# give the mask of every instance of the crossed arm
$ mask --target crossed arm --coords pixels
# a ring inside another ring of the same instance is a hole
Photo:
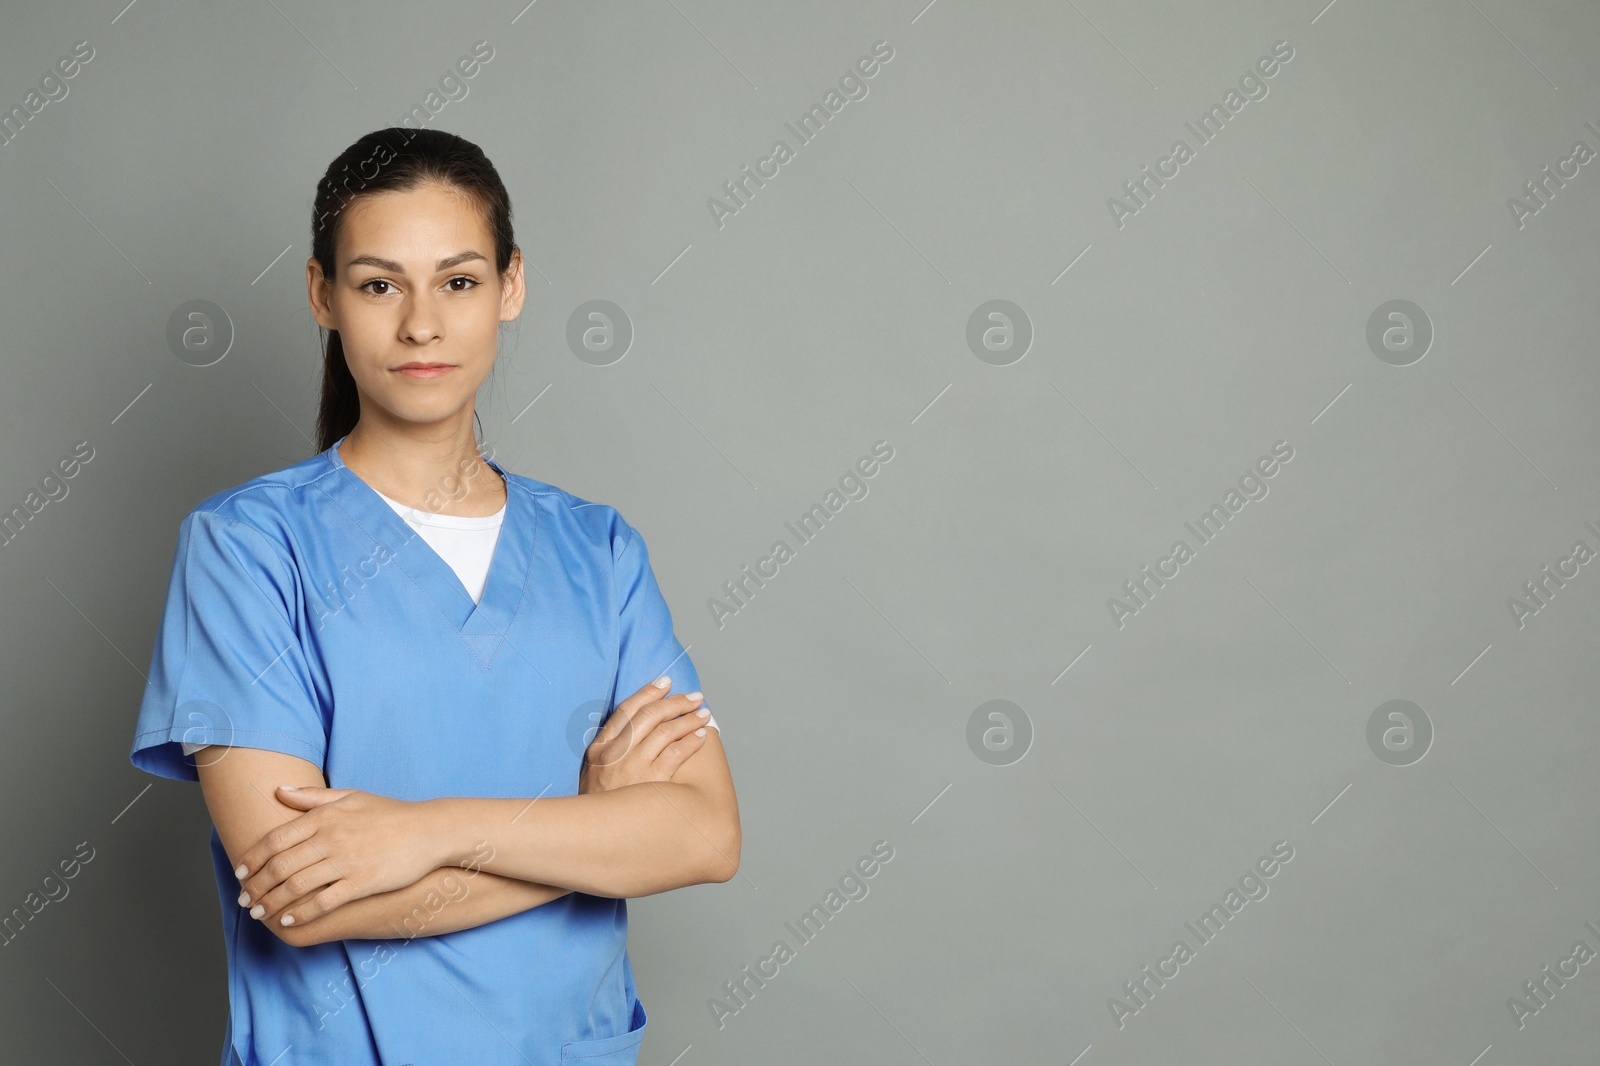
[[[357,790],[328,789],[320,768],[305,759],[266,750],[215,745],[195,753],[200,782],[224,849],[235,866],[247,866],[241,889],[249,894],[250,917],[257,918],[288,944],[305,946],[345,939],[378,939],[431,935],[471,928],[536,907],[574,891],[619,898],[645,895],[691,884],[729,880],[737,870],[740,842],[737,804],[718,729],[700,727],[695,701],[647,686],[621,703],[588,750],[577,795],[522,800],[456,796],[412,803]],[[280,784],[301,786],[299,792],[278,791]]]

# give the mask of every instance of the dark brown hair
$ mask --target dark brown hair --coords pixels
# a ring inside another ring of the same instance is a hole
[[[331,282],[336,278],[336,242],[343,211],[363,194],[410,190],[430,181],[441,181],[465,193],[479,208],[494,239],[497,273],[505,275],[515,246],[510,199],[497,171],[476,144],[442,130],[392,127],[367,134],[349,146],[330,165],[317,186],[312,219],[312,255],[320,264],[324,277]],[[324,372],[317,426],[317,449],[324,452],[355,427],[360,413],[356,382],[348,369],[339,332],[331,329],[323,334]]]

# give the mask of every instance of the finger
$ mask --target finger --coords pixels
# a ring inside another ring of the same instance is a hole
[[[595,737],[595,742],[607,744],[628,729],[632,718],[639,708],[663,698],[670,689],[670,677],[665,675],[639,689],[619,703]]]
[[[647,740],[671,724],[695,719],[694,712],[703,701],[702,693],[695,692],[671,696],[646,705],[636,712],[632,721],[632,730],[636,741]],[[669,743],[672,735],[666,738]]]
[[[611,765],[642,745],[646,757],[653,758],[682,731],[674,731],[662,736],[660,727],[669,722],[679,722],[686,718],[694,722],[693,712],[703,701],[703,694],[697,692],[653,699],[628,709],[631,699],[621,704],[592,742],[584,758],[593,765]]]
[[[275,793],[277,799],[281,802],[300,810],[307,810],[342,798],[355,790],[343,789],[336,789],[318,786],[300,786],[280,785]]]
[[[681,703],[682,695],[666,697],[666,693],[670,691],[671,681],[670,676],[666,676],[644,686],[618,704],[616,711],[611,717],[614,719],[621,716],[625,719],[633,717],[639,710],[657,702],[681,701],[670,705],[677,709],[672,713],[681,713],[687,705]],[[657,683],[664,680],[666,684],[661,686]]]
[[[275,855],[310,838],[320,823],[320,817],[315,810],[297,815],[268,831],[240,856],[234,871],[242,882],[254,876]]]
[[[362,891],[350,880],[340,880],[317,891],[306,903],[297,902],[289,906],[277,920],[282,924],[303,924],[322,916],[353,900],[365,897],[368,893]],[[292,921],[284,920],[292,917]]]
[[[653,682],[649,683],[621,701],[607,718],[592,740],[591,745],[605,748],[620,737],[625,737],[639,728],[634,719],[647,707],[666,698],[671,682],[670,677],[664,675]],[[622,746],[622,751],[626,751],[629,745],[626,741]]]
[[[324,860],[313,864],[288,876],[284,881],[257,900],[251,908],[252,917],[256,917],[255,908],[260,906],[265,914],[269,915],[289,907],[306,897],[342,879],[342,875],[336,865],[330,861]]]
[[[653,759],[658,758],[672,743],[701,729],[709,717],[709,710],[702,716],[698,706],[700,699],[689,700],[685,697],[673,697],[687,701],[682,710],[676,713],[666,710],[661,711],[663,717],[651,724],[642,736],[636,734],[635,739],[641,754]],[[660,706],[670,701],[661,701]]]
[[[687,759],[706,744],[709,733],[705,727],[700,727],[665,746],[655,761],[655,767],[670,780],[675,776],[678,770]]]
[[[635,738],[642,737],[661,722],[670,720],[693,710],[703,701],[703,695],[698,692],[667,696],[663,695],[629,706],[633,698],[620,705],[613,719],[622,718],[617,724],[618,733],[631,732]]]
[[[638,689],[630,696],[621,701],[618,707],[628,707],[631,711],[632,707],[664,696],[671,688],[671,680],[670,675],[662,675]]]
[[[272,892],[292,876],[325,860],[328,856],[313,842],[309,840],[269,857],[261,868],[241,882],[241,906],[252,908],[260,904]],[[286,899],[280,895],[280,900]]]
[[[279,911],[266,911],[259,920],[265,925],[276,927],[281,925],[282,914],[290,908],[286,907]],[[310,901],[309,900],[314,893],[293,902],[290,906]]]

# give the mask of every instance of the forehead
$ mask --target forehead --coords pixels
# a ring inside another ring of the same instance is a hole
[[[370,254],[430,268],[437,259],[465,250],[476,250],[492,261],[492,234],[479,206],[469,194],[455,187],[432,182],[410,189],[363,194],[355,199],[341,215],[338,237],[338,257],[342,261],[357,255]]]

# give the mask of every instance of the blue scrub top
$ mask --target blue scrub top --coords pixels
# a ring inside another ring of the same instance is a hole
[[[410,801],[449,796],[522,797],[576,795],[583,750],[616,702],[664,673],[677,693],[700,688],[697,670],[677,638],[642,538],[616,510],[488,463],[507,481],[507,510],[480,601],[475,603],[449,565],[338,457],[338,443],[315,457],[215,494],[184,517],[131,755],[134,766],[165,778],[199,781],[180,743],[237,745],[294,754],[321,767],[329,787],[361,789]],[[209,840],[228,956],[230,1019],[221,1066],[429,1066],[466,1062],[480,1066],[634,1066],[646,1024],[626,949],[626,901],[578,892],[475,928],[427,936],[425,910],[406,936],[292,947],[238,905],[239,884],[213,826]],[[471,891],[470,871],[460,872],[461,891]]]

